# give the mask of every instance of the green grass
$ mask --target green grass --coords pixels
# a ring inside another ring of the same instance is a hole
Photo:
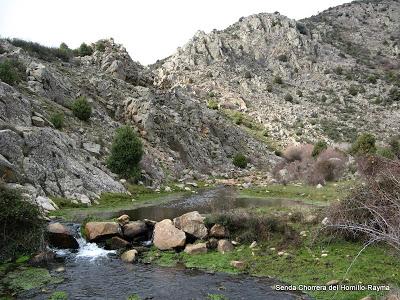
[[[280,248],[278,238],[265,242],[255,250],[251,250],[247,245],[238,246],[233,252],[222,254],[216,251],[210,251],[205,254],[190,255],[185,253],[162,252],[154,249],[146,254],[145,259],[164,266],[172,266],[178,263],[183,263],[186,267],[203,269],[209,271],[225,272],[235,274],[241,272],[229,265],[232,260],[241,260],[246,262],[247,266],[244,272],[257,276],[270,276],[288,284],[299,285],[323,285],[332,280],[339,280],[341,284],[351,285],[362,284],[385,285],[389,284],[393,287],[400,287],[400,259],[389,250],[381,246],[370,246],[360,255],[346,276],[347,270],[358,253],[362,249],[363,244],[345,241],[335,241],[331,242],[321,241],[311,244],[311,237],[309,240],[299,247],[290,246],[286,248]],[[368,295],[379,296],[383,293],[371,292],[348,292],[344,291],[334,292],[322,291],[324,292],[313,292],[309,294],[317,299],[340,299],[357,300]],[[290,255],[286,256],[276,254],[281,250],[285,250]],[[323,251],[327,253],[328,257],[321,257]],[[277,250],[270,250],[273,246]]]
[[[53,292],[51,296],[50,295],[49,300],[67,300],[68,298],[68,293],[64,291],[56,291],[54,292]]]
[[[300,200],[306,203],[315,204],[322,204],[339,199],[346,195],[350,188],[355,183],[347,180],[346,182],[330,183],[319,189],[314,186],[306,185],[297,185],[293,184],[287,185],[276,184],[263,187],[257,187],[243,190],[240,192],[240,196],[247,197],[274,198],[281,199]]]
[[[48,270],[43,268],[39,268],[27,267],[23,266],[16,269],[7,273],[0,283],[8,289],[16,293],[33,289],[42,287],[49,284],[55,284],[60,283],[64,280],[62,278],[56,277],[51,276]]]

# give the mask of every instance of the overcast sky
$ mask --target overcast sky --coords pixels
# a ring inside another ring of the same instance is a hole
[[[142,0],[138,1],[120,0],[109,1],[101,0],[68,0],[64,1],[50,0],[0,0],[0,37],[17,37],[37,42],[49,46],[59,46],[60,42],[65,42],[72,48],[78,47],[83,41],[89,43],[94,42],[102,38],[114,37],[115,41],[124,45],[133,59],[145,64],[149,64],[173,54],[178,47],[184,45],[194,34],[198,29],[208,32],[214,29],[223,29],[235,22],[241,17],[256,13],[278,11],[282,14],[295,19],[299,19],[313,15],[326,9],[350,1],[338,0],[240,0]]]

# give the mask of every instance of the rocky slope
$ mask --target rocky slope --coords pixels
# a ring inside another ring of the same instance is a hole
[[[46,58],[15,46],[6,40],[0,40],[0,62],[11,59],[20,61],[27,78],[13,87],[0,81],[0,177],[9,184],[23,187],[31,198],[51,210],[55,205],[46,196],[60,196],[87,203],[93,202],[102,192],[127,192],[116,176],[105,167],[115,129],[124,124],[131,124],[139,134],[145,146],[145,155],[141,162],[145,184],[156,186],[165,181],[201,179],[211,175],[229,178],[232,174],[232,157],[239,152],[251,159],[250,168],[243,173],[259,170],[266,173],[279,159],[273,151],[295,141],[308,142],[324,139],[332,143],[351,142],[358,132],[369,131],[376,133],[381,142],[399,132],[400,102],[399,50],[400,2],[393,0],[355,2],[330,9],[306,20],[296,21],[279,14],[258,14],[243,18],[226,29],[209,33],[199,32],[175,54],[149,67],[144,67],[130,58],[125,48],[111,40],[102,40],[92,46],[97,49],[93,54],[64,61],[54,57]],[[78,96],[87,96],[94,111],[89,123],[80,121],[73,116],[70,106]],[[58,131],[49,120],[56,111],[65,114],[65,127]]]
[[[70,198],[85,203],[93,202],[104,192],[126,192],[125,188],[105,166],[115,129],[123,124],[131,124],[137,131],[145,146],[145,155],[142,160],[143,180],[155,187],[165,180],[191,180],[211,175],[223,174],[233,168],[232,156],[239,152],[247,155],[255,167],[266,169],[277,160],[264,144],[239,127],[233,125],[214,111],[205,109],[202,103],[180,88],[161,90],[153,87],[152,73],[131,59],[124,48],[112,40],[100,41],[105,47],[89,56],[72,58],[69,62],[39,59],[5,40],[1,40],[0,62],[10,59],[17,59],[26,71],[26,79],[13,87],[0,81],[0,177],[10,185],[23,187],[28,195],[49,210],[56,206],[45,196],[56,196]],[[73,101],[80,95],[86,96],[91,104],[93,112],[89,122],[83,122],[74,117],[70,108]],[[56,111],[65,114],[65,127],[61,130],[56,130],[49,120]]]
[[[323,139],[333,142],[347,142],[353,140],[357,132],[368,131],[376,132],[382,141],[399,131],[399,48],[399,42],[400,10],[398,1],[360,1],[330,9],[310,19],[295,21],[279,14],[259,14],[240,19],[237,23],[221,31],[214,30],[210,33],[199,32],[175,54],[153,66],[157,84],[161,87],[181,86],[191,91],[195,97],[204,103],[216,102],[221,110],[235,110],[242,111],[263,125],[271,137],[284,145],[296,141],[313,141]]]

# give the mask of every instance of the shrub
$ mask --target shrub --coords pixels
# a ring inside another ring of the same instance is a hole
[[[284,96],[284,100],[289,102],[293,102],[293,96],[292,95],[288,93],[289,94],[287,94]]]
[[[301,90],[297,90],[296,93],[298,97],[302,97],[303,96],[303,92]]]
[[[251,79],[252,77],[252,75],[250,71],[245,71],[244,76],[246,79]]]
[[[376,152],[377,155],[388,159],[394,159],[396,156],[392,150],[391,148],[387,147],[383,148],[378,148]]]
[[[357,86],[355,85],[351,85],[348,89],[348,91],[350,95],[355,96],[357,95],[359,91]]]
[[[205,221],[206,225],[210,227],[215,224],[220,224],[226,227],[230,234],[230,239],[237,238],[241,243],[256,241],[264,241],[269,239],[272,233],[285,233],[288,229],[286,224],[275,217],[263,215],[258,215],[254,213],[250,213],[243,210],[237,210],[226,212],[209,215]]]
[[[272,92],[273,91],[273,87],[272,84],[268,84],[267,86],[267,90],[268,92]]]
[[[218,105],[218,101],[217,101],[214,99],[209,99],[207,102],[207,108],[215,110],[218,110],[219,106]]]
[[[86,98],[87,97],[81,96],[74,101],[72,105],[72,109],[74,116],[75,116],[79,119],[84,121],[88,121],[90,118],[92,113],[92,109],[89,103]]]
[[[282,62],[287,62],[288,60],[288,58],[286,54],[282,54],[278,56],[278,60]]]
[[[9,59],[0,63],[0,80],[10,85],[14,85],[21,81],[25,78],[25,67],[17,60]]]
[[[72,50],[67,51],[68,47],[63,47],[57,48],[47,47],[35,42],[26,41],[21,39],[17,39],[8,39],[9,42],[15,46],[23,49],[31,55],[40,59],[48,61],[53,61],[59,58],[63,60],[68,60],[73,55]],[[61,46],[66,46],[66,44],[62,42]]]
[[[360,155],[371,154],[375,153],[377,149],[376,148],[375,142],[376,142],[375,136],[369,133],[362,133],[353,144],[351,149],[351,153],[354,155]]]
[[[393,247],[400,252],[400,183],[398,179],[400,176],[400,162],[372,156],[366,156],[361,161],[360,173],[364,176],[365,184],[360,184],[344,199],[331,205],[327,212],[328,222],[326,227],[332,233],[339,234],[347,238],[366,239],[370,242],[383,242]]]
[[[14,259],[21,255],[30,255],[39,249],[42,244],[44,221],[41,217],[41,213],[38,207],[34,204],[24,200],[22,196],[21,192],[6,187],[4,184],[0,183],[0,242],[0,262],[10,259]]]
[[[105,47],[106,49],[105,42],[103,41],[98,41],[95,46],[96,46],[96,50],[101,52],[105,52]]]
[[[307,35],[307,27],[302,23],[296,22],[296,27],[300,34],[305,35]]]
[[[273,82],[277,84],[283,84],[283,81],[281,77],[279,76],[275,76]]]
[[[234,156],[233,161],[232,161],[235,166],[243,169],[247,167],[248,161],[247,157],[244,155],[240,153],[239,153]]]
[[[326,142],[324,141],[318,141],[314,146],[312,153],[312,157],[316,158],[323,150],[327,149],[327,145],[328,146]]]
[[[392,151],[399,159],[400,157],[400,142],[398,137],[394,137],[390,140],[389,144]]]
[[[56,129],[61,129],[63,127],[64,123],[64,114],[59,112],[60,113],[54,113],[50,118],[51,123],[53,124]]]
[[[392,87],[394,88],[391,88],[388,94],[388,97],[387,102],[390,103],[395,102],[393,101],[400,102],[400,90],[398,88]]]
[[[92,55],[93,51],[92,47],[88,46],[86,43],[82,43],[79,48],[78,51],[79,56],[84,57],[82,56],[87,56]]]
[[[117,129],[116,132],[111,149],[111,154],[107,162],[109,167],[111,171],[120,175],[126,178],[130,178],[135,179],[139,176],[139,163],[143,155],[143,146],[141,140],[137,136],[132,128],[128,126],[124,126]]]
[[[367,79],[368,83],[375,84],[377,83],[377,79],[375,75],[369,75]]]
[[[296,161],[296,160],[301,161],[311,157],[312,152],[314,147],[310,144],[307,144],[303,145],[291,145],[286,148],[283,153],[283,157],[287,159],[289,162]]]

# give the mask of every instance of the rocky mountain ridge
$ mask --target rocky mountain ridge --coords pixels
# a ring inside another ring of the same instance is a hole
[[[63,197],[86,203],[93,203],[104,192],[128,192],[117,176],[108,170],[105,163],[115,130],[124,124],[131,124],[142,140],[146,151],[141,163],[143,183],[157,188],[165,181],[189,181],[214,177],[229,178],[238,174],[246,175],[259,170],[268,180],[270,168],[282,159],[273,153],[292,142],[312,142],[323,139],[333,144],[352,141],[359,131],[373,131],[381,142],[400,131],[399,92],[400,86],[398,41],[399,15],[399,0],[355,2],[334,8],[308,19],[296,21],[276,13],[270,14],[263,13],[243,18],[226,29],[209,33],[199,32],[175,54],[147,68],[132,60],[124,47],[112,39],[99,41],[92,45],[95,50],[91,55],[72,57],[67,60],[41,58],[7,40],[0,40],[0,63],[9,60],[17,60],[27,74],[21,82],[13,86],[0,81],[0,177],[10,185],[23,188],[30,197],[48,210],[54,209],[56,205],[47,197]],[[72,103],[78,96],[86,96],[94,111],[89,122],[83,122],[74,117],[71,110]],[[243,171],[234,168],[231,158],[240,152],[250,159],[250,167]],[[55,129],[50,120],[52,115],[61,112],[65,117],[65,127],[61,130]],[[378,32],[371,27],[379,25],[386,29]]]

